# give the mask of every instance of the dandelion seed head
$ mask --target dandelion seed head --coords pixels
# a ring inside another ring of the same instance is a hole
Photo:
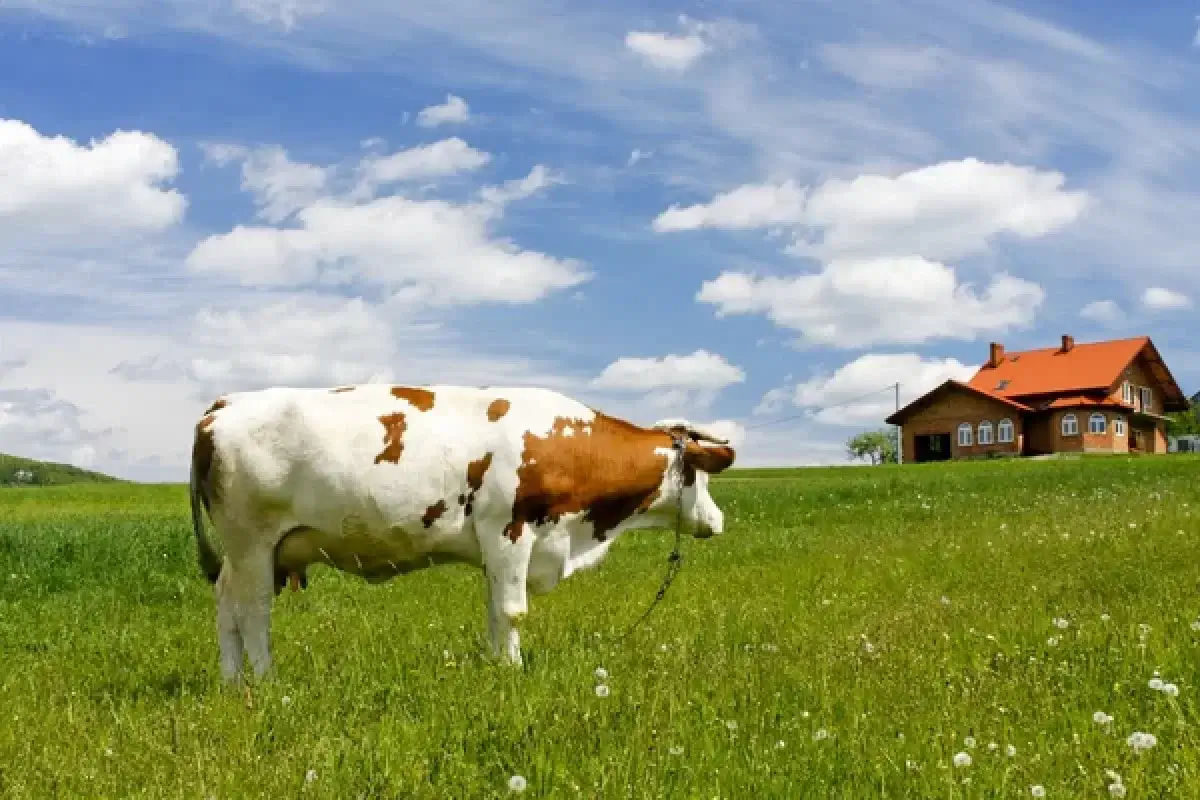
[[[971,756],[964,751],[961,751],[953,757],[953,763],[955,767],[963,768],[971,765],[972,761]]]
[[[1153,690],[1158,691],[1162,690],[1163,686],[1163,681],[1159,678],[1156,677],[1151,679],[1148,683],[1148,687]]]
[[[309,784],[313,783],[317,779],[318,775],[316,771],[312,769],[308,769],[305,775],[305,782]]]
[[[520,775],[513,775],[508,782],[508,787],[511,793],[523,793],[527,787],[527,782],[526,778]]]
[[[597,697],[603,698],[607,698],[610,694],[610,690],[608,686],[604,684],[600,684],[595,687],[595,693]]]
[[[828,737],[828,733],[826,729],[822,728],[814,732],[813,736],[814,740],[820,741],[825,739]]]
[[[967,736],[964,740],[965,747],[973,749],[976,745],[976,741],[975,738],[971,736]]]
[[[1096,711],[1093,715],[1093,719],[1097,724],[1106,725],[1110,724],[1113,720],[1112,716],[1103,711]]]
[[[606,680],[608,677],[608,671],[603,667],[601,666],[596,668],[594,672],[594,676],[597,680],[602,681]]]
[[[1010,744],[1006,748],[1006,753],[1008,757],[1015,757],[1017,752],[1016,746]]]
[[[1030,790],[1032,797],[1043,798],[1046,796],[1046,791],[1043,785],[1038,784],[1031,786]]]
[[[1156,737],[1150,733],[1134,731],[1126,740],[1128,745],[1136,752],[1140,752],[1151,748],[1155,746],[1157,742]]]

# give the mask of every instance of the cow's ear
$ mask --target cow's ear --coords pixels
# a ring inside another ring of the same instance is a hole
[[[735,451],[727,445],[721,445],[708,447],[689,441],[684,456],[684,463],[691,467],[709,474],[717,474],[730,467],[735,459]]]

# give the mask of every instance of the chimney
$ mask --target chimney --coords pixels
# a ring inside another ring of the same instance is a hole
[[[1062,336],[1061,353],[1069,353],[1074,347],[1075,343],[1074,337],[1068,334]]]
[[[1005,350],[1003,345],[999,343],[993,342],[990,345],[990,352],[988,366],[993,368],[998,366],[1004,361],[1005,355]]]

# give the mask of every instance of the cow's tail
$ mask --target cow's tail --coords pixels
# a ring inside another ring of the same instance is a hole
[[[216,551],[206,532],[204,517],[211,500],[205,492],[210,483],[212,462],[214,456],[212,440],[210,432],[198,430],[194,441],[189,476],[190,503],[193,533],[196,541],[199,565],[206,579],[214,585],[217,581],[222,565],[222,558]]]

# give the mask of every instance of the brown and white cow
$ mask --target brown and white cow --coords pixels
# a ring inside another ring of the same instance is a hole
[[[619,533],[636,528],[682,524],[684,531],[701,538],[723,531],[723,515],[707,490],[708,475],[728,468],[736,458],[732,447],[678,419],[646,428],[606,415],[554,391],[532,388],[484,389],[450,386],[406,387],[370,384],[326,389],[277,388],[226,395],[215,402],[195,427],[190,481],[193,524],[202,570],[215,587],[221,671],[226,681],[240,680],[244,653],[259,678],[271,669],[270,616],[272,601],[288,578],[307,586],[306,567],[320,563],[377,582],[440,563],[468,563],[483,569],[487,579],[492,654],[513,663],[521,663],[517,624],[527,610],[527,590],[542,595],[575,571],[598,563]],[[222,554],[206,534],[202,508],[208,510]]]

